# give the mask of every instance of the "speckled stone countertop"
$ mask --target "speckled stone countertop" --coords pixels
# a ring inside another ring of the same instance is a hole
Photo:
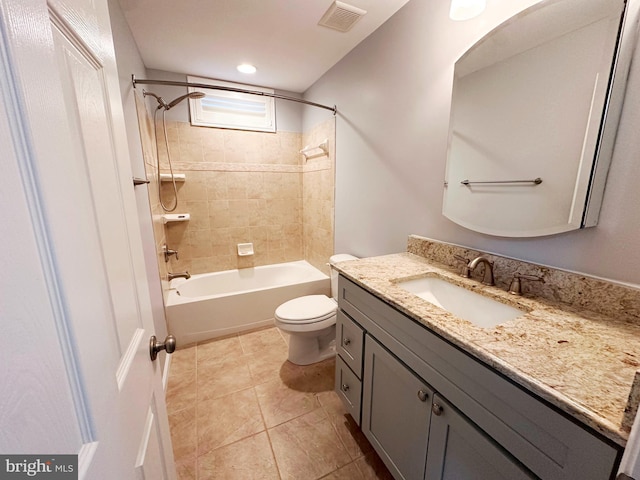
[[[345,276],[415,320],[540,397],[622,446],[626,444],[633,416],[627,403],[638,396],[637,388],[631,389],[640,363],[640,323],[626,318],[614,317],[547,299],[521,297],[508,294],[505,288],[483,286],[477,279],[461,278],[453,267],[410,253],[401,253],[338,263],[337,269]],[[479,327],[448,312],[400,288],[396,282],[430,275],[440,276],[450,282],[526,311],[522,316],[491,328]]]

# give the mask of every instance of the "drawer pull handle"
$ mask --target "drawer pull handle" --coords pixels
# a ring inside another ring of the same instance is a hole
[[[349,385],[345,384],[342,384],[341,388],[343,392],[348,392],[350,388]]]
[[[343,345],[346,346],[350,345],[351,344],[351,340],[347,338],[346,337],[343,341]]]
[[[419,390],[417,393],[417,395],[420,400],[420,401],[425,402],[428,398],[428,393],[423,390]]]
[[[443,407],[436,403],[435,402],[432,406],[432,411],[434,415],[439,416],[443,413]]]

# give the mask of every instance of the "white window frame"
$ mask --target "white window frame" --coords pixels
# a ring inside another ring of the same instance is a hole
[[[221,90],[189,87],[188,92],[204,92],[206,97],[195,99],[190,99],[190,119],[192,125],[244,130],[270,132],[276,132],[275,103],[273,97]],[[204,78],[191,76],[187,76],[187,82],[228,87],[274,94],[274,90],[270,89]],[[217,101],[220,108],[215,109],[207,105]],[[229,108],[224,108],[221,104],[226,104]]]

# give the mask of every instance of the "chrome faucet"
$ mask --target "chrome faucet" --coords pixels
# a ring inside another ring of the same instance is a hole
[[[481,282],[482,284],[491,286],[495,285],[494,281],[493,272],[493,263],[483,256],[479,256],[468,263],[467,268],[469,273],[475,269],[480,263],[484,264],[484,273],[483,278]]]
[[[170,281],[176,278],[182,278],[189,279],[191,276],[187,270],[186,272],[180,273],[172,273],[168,272],[168,280]]]

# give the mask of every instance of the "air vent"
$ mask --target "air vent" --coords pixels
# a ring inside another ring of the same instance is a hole
[[[329,8],[321,19],[318,24],[319,25],[334,29],[343,32],[348,32],[360,18],[367,13],[366,11],[336,0]]]

